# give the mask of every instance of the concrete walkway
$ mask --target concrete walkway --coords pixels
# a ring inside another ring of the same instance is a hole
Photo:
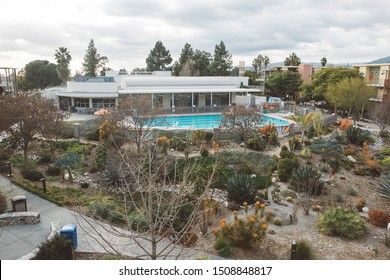
[[[105,253],[114,249],[124,255],[133,257],[145,254],[132,239],[128,237],[132,233],[117,228],[113,228],[108,225],[83,216],[70,210],[56,205],[26,191],[10,182],[7,178],[0,176],[0,191],[7,197],[8,209],[11,209],[10,204],[10,199],[15,196],[20,195],[26,196],[27,202],[27,210],[40,213],[40,223],[36,225],[22,225],[4,226],[0,231],[0,260],[14,260],[20,258],[36,249],[43,241],[45,241],[51,230],[51,222],[58,221],[61,225],[72,224],[77,225],[77,232],[78,246],[75,251],[84,252],[94,252]],[[184,251],[185,253],[182,258],[186,259],[195,257],[197,255],[208,256],[212,259],[219,259],[218,257],[183,248],[177,246],[173,249],[173,254]],[[158,247],[169,246],[168,242],[162,242]],[[148,248],[149,244],[145,243],[141,246]],[[108,243],[103,240],[108,240]]]

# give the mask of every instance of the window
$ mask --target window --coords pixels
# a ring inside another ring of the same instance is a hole
[[[104,108],[111,108],[115,107],[115,99],[113,98],[108,98],[104,99],[92,99],[92,107],[95,108],[99,109]]]
[[[85,108],[89,107],[89,99],[87,98],[74,98],[74,107],[81,107]]]

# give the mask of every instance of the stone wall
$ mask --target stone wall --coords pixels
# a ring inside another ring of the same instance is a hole
[[[8,213],[2,214],[0,216],[0,226],[14,225],[21,224],[38,224],[40,221],[40,214],[37,212],[10,212],[12,213]]]

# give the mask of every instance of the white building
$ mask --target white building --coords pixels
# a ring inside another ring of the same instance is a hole
[[[252,89],[246,88],[248,85],[248,77],[181,77],[171,76],[169,72],[154,72],[147,75],[118,75],[118,72],[112,71],[108,71],[104,77],[77,77],[73,80],[67,83],[66,88],[55,92],[59,99],[59,107],[66,110],[71,106],[80,111],[84,108],[91,108],[95,109],[104,108],[111,108],[118,105],[118,98],[133,94],[148,94],[152,96],[153,102],[153,106],[168,110],[183,112],[190,111],[195,109],[207,111],[224,107],[236,103],[236,96],[251,93],[259,93],[259,89]]]

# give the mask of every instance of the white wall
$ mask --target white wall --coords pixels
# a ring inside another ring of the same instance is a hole
[[[95,93],[102,92],[117,92],[118,88],[118,84],[115,82],[110,83],[100,82],[68,82],[66,91],[69,92],[97,92]]]

